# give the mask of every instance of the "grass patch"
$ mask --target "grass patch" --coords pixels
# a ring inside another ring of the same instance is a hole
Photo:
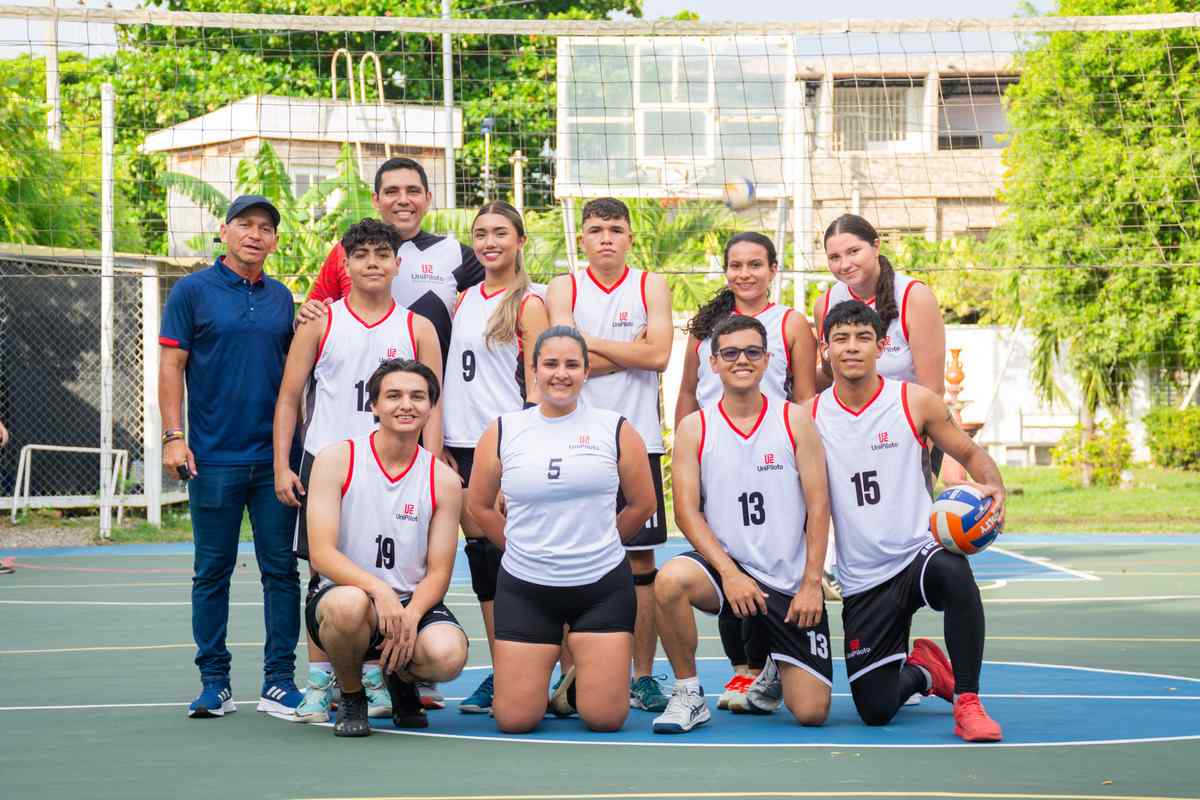
[[[33,509],[21,512],[15,527],[73,529],[91,530],[94,544],[172,543],[193,541],[192,525],[186,504],[173,504],[162,509],[162,527],[155,527],[148,523],[141,509],[128,509],[120,526],[113,525],[110,540],[102,540],[99,535],[99,517],[96,509]],[[248,513],[243,515],[239,541],[246,543],[253,541],[251,524]],[[13,527],[7,515],[3,515],[0,527]]]
[[[1002,471],[1009,494],[1005,529],[1009,532],[1200,532],[1200,473],[1145,466],[1132,469],[1134,477],[1131,487],[1078,487],[1063,477],[1056,467],[1004,467]]]

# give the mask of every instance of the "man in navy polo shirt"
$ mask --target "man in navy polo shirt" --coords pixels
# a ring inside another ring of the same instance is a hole
[[[192,625],[203,689],[189,707],[190,718],[217,717],[236,710],[230,688],[231,655],[226,646],[230,583],[236,560],[243,512],[248,509],[264,595],[264,679],[258,710],[288,718],[303,697],[294,684],[294,654],[299,634],[300,591],[296,561],[291,549],[296,511],[278,501],[274,491],[272,440],[273,413],[292,332],[293,301],[287,287],[263,274],[263,262],[276,247],[279,212],[265,197],[250,195],[238,197],[230,206],[219,235],[227,250],[211,267],[184,277],[173,287],[167,299],[161,331],[160,404],[163,424],[164,466],[171,473],[189,480],[189,501],[195,547],[192,599]],[[181,409],[185,379],[188,392],[188,434],[182,431]]]

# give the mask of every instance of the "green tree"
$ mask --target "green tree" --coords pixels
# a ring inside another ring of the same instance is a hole
[[[1055,362],[1060,355],[1081,386],[1086,436],[1093,434],[1095,413],[1102,406],[1118,411],[1127,399],[1136,369],[1169,360],[1168,366],[1192,370],[1200,366],[1200,213],[1200,188],[1196,166],[1200,161],[1200,49],[1194,29],[1128,32],[1056,33],[1037,38],[1019,57],[1020,82],[1006,94],[1012,140],[1004,155],[1007,171],[1003,194],[1009,212],[1002,234],[1008,263],[1024,266],[1010,312],[1021,317],[1036,337],[1035,376],[1044,395],[1055,393]],[[1192,0],[1062,0],[1061,15],[1139,14],[1195,11],[1200,4]]]

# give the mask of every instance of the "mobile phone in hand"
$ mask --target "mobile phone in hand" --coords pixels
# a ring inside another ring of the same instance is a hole
[[[182,464],[177,467],[177,475],[180,480],[186,481],[192,479],[194,476],[192,472],[187,464]]]

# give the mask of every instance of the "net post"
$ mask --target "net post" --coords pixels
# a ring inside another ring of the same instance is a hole
[[[48,31],[45,66],[47,113],[47,135],[50,148],[56,151],[61,150],[61,101],[58,54],[58,22],[56,16],[48,24]],[[51,9],[56,9],[56,0],[48,0],[48,4]]]
[[[101,88],[102,169],[101,186],[101,290],[100,351],[101,355],[100,396],[100,536],[104,539],[111,538],[111,511],[113,490],[112,450],[113,424],[113,299],[114,261],[113,200],[114,178],[114,115],[115,95],[112,83],[104,83]]]
[[[449,33],[442,33],[442,50],[443,94],[446,119],[445,172],[445,208],[450,209],[456,208],[454,134],[454,124],[455,120],[454,107],[453,64],[452,41]],[[441,0],[441,16],[443,20],[451,20],[451,0]]]
[[[158,265],[152,264],[143,268],[141,282],[143,394],[142,402],[143,432],[143,489],[146,505],[147,523],[155,527],[161,527],[163,477],[161,451],[161,419],[158,401],[160,351],[158,342],[160,295]]]
[[[563,227],[568,263],[572,274],[579,272],[575,218],[575,199],[571,197],[563,197],[562,202]]]

